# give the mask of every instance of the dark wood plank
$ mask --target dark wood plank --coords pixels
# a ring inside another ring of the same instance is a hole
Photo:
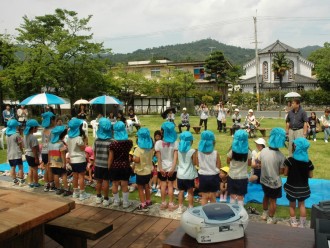
[[[70,215],[75,216],[82,216],[87,212],[96,208],[97,207],[88,206],[84,205],[76,204],[78,207],[79,205],[83,207],[80,207],[70,212]]]
[[[155,248],[162,247],[162,244],[165,239],[180,225],[180,221],[176,220],[171,220],[171,221],[159,234],[154,240],[145,247]]]
[[[156,217],[144,216],[144,218],[142,222],[138,223],[138,225],[133,229],[129,232],[121,239],[116,243],[112,246],[115,248],[129,247],[129,246],[133,244],[133,245],[136,244],[136,240],[144,233],[147,232],[148,234],[149,230],[148,229],[155,223],[156,223],[159,218]],[[147,243],[145,242],[144,244],[146,245]],[[137,247],[139,246],[134,246]]]
[[[157,237],[172,221],[171,219],[159,218],[157,218],[157,221],[144,233],[132,244],[128,247],[133,248],[133,247],[136,248],[145,247],[150,244],[153,240],[157,238]]]

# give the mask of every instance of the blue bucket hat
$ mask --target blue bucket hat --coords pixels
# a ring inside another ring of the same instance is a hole
[[[150,136],[150,132],[148,128],[140,128],[137,133],[138,139],[137,144],[140,148],[145,149],[151,149],[153,145],[152,138]]]
[[[16,133],[16,129],[18,125],[19,126],[22,124],[20,123],[15,119],[10,119],[7,123],[6,135],[8,136],[12,136],[11,135]]]
[[[309,160],[309,158],[307,150],[309,149],[310,145],[306,138],[300,137],[296,139],[292,142],[295,144],[295,149],[293,154],[293,158],[299,161],[308,162]]]
[[[177,137],[177,134],[175,130],[175,126],[173,122],[164,122],[161,127],[162,130],[163,128],[163,140],[168,143],[172,143],[176,141]]]
[[[274,148],[281,148],[285,146],[286,134],[285,130],[282,128],[273,128],[270,133],[270,136],[268,141],[269,147]]]
[[[211,131],[206,130],[201,133],[201,139],[198,146],[198,150],[205,153],[208,152],[212,152],[214,149],[214,145],[215,137],[213,132]]]
[[[57,126],[53,128],[51,132],[52,136],[51,139],[51,143],[55,143],[58,142],[60,136],[66,129],[67,128],[63,125],[59,126]]]
[[[108,119],[103,117],[101,118],[100,119],[98,124],[97,137],[100,139],[104,140],[108,139],[112,137],[112,128],[111,121]]]
[[[34,119],[29,119],[26,123],[26,127],[23,132],[25,134],[23,135],[28,135],[31,127],[38,127],[41,125]]]
[[[128,136],[125,124],[121,121],[119,121],[114,124],[114,138],[117,140],[127,140],[128,138]]]
[[[183,153],[187,153],[190,150],[191,146],[191,142],[194,139],[192,133],[188,131],[184,131],[184,132],[180,134],[179,138],[180,140],[178,148],[179,151]]]
[[[80,125],[84,122],[80,119],[76,118],[72,118],[68,123],[69,130],[68,133],[68,137],[70,138],[74,138],[78,136],[79,136],[80,132]]]
[[[51,122],[51,118],[54,116],[56,116],[50,111],[48,111],[42,114],[42,124],[41,122],[42,127],[47,128],[50,126]]]
[[[232,151],[239,154],[247,154],[248,152],[248,133],[244,130],[237,130],[234,135],[234,137],[232,145]]]

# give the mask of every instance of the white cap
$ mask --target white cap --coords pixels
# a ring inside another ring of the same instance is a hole
[[[187,110],[185,106],[182,110],[185,111]]]
[[[253,110],[251,109],[248,110],[249,113],[253,113]]]
[[[255,140],[256,145],[257,144],[266,146],[266,141],[262,138],[258,138],[260,139]]]
[[[234,112],[239,112],[239,109],[237,108],[235,108]]]

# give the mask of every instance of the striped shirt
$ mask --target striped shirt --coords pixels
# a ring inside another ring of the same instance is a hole
[[[109,152],[110,144],[112,143],[112,139],[105,139],[107,140],[100,139],[96,139],[94,143],[94,147],[93,148],[95,155],[95,166],[98,167],[104,168],[108,168],[108,164]]]

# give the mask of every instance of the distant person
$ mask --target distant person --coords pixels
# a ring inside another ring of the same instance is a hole
[[[226,131],[226,114],[227,110],[225,109],[222,101],[220,101],[219,104],[218,103],[216,107],[217,111],[217,130],[220,132],[224,131],[225,133]]]
[[[325,112],[325,113],[321,118],[321,125],[324,130],[324,139],[325,143],[328,143],[328,139],[330,134],[330,119],[329,112],[330,114],[330,109],[326,109]]]
[[[8,104],[7,103],[5,110],[3,110],[2,114],[4,122],[4,126],[7,127],[7,122],[12,119],[14,119],[14,114],[12,110],[11,111],[11,106]]]
[[[190,128],[189,117],[189,113],[187,113],[187,109],[185,107],[182,109],[183,113],[182,111],[180,118],[181,116],[181,122],[178,126],[180,134],[181,132],[182,134],[182,127],[186,127],[188,132]]]
[[[80,105],[79,110],[77,116],[78,119],[85,120],[87,119],[87,112],[85,106],[86,105]]]
[[[167,121],[172,122],[174,123],[175,119],[175,115],[172,110],[169,110],[168,115],[167,113],[166,119]]]
[[[199,108],[200,118],[199,126],[202,126],[204,123],[204,130],[207,130],[207,125],[209,114],[209,110],[206,104],[202,103]]]
[[[317,125],[321,124],[320,123],[319,119],[316,117],[316,113],[315,112],[311,112],[311,116],[309,117],[308,118],[308,136],[312,135],[313,141],[316,142]]]
[[[19,109],[17,109],[17,115],[18,121],[22,124],[20,125],[25,126],[25,124],[28,118],[28,111],[25,107],[24,105],[21,105]]]
[[[129,111],[129,117],[128,115],[129,120],[133,121],[132,122],[132,125],[135,127],[137,131],[140,129],[141,125],[134,111],[135,110],[131,108]]]
[[[266,147],[266,141],[262,138],[260,138],[254,141],[256,145],[256,149],[252,151],[251,173],[249,180],[249,182],[255,182],[258,184],[260,184],[261,169],[260,156],[261,151]]]
[[[239,114],[239,110],[237,107],[234,111],[234,113],[231,118],[232,118],[233,123],[232,130],[232,135],[234,136],[236,130],[239,130],[241,127],[241,115]]]
[[[293,156],[285,160],[284,176],[287,176],[287,180],[284,185],[284,189],[286,192],[286,196],[290,203],[289,211],[290,215],[290,225],[293,227],[299,227],[303,228],[306,227],[306,216],[307,216],[305,204],[305,200],[309,198],[311,193],[310,188],[308,183],[308,179],[313,177],[314,164],[310,160],[308,154],[308,149],[310,146],[309,142],[304,138],[300,137],[293,141]],[[295,213],[296,204],[298,200],[298,206],[300,213],[300,220],[298,224]]]
[[[252,109],[249,109],[248,111],[248,115],[246,116],[245,123],[245,127],[248,129],[246,129],[249,134],[249,137],[255,137],[255,130],[257,126],[257,122],[256,118]]]
[[[286,132],[288,136],[289,143],[288,148],[289,152],[289,156],[292,156],[292,144],[293,140],[299,137],[307,137],[308,121],[307,115],[305,111],[303,109],[300,104],[300,100],[298,99],[293,99],[292,104],[292,108],[288,113],[288,115],[286,119]]]

